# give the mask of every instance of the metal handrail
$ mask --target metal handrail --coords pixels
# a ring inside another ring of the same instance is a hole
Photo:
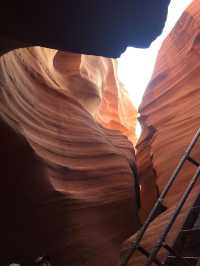
[[[196,183],[200,174],[200,165],[188,186],[185,191],[175,211],[165,229],[158,242],[155,246],[150,255],[145,265],[146,266],[150,266],[152,262],[156,256],[161,247],[162,247],[169,232],[182,208],[189,195]]]
[[[139,231],[136,236],[136,238],[132,243],[126,255],[120,265],[123,266],[127,266],[129,260],[137,249],[140,247],[140,243],[143,238],[144,235],[152,220],[158,209],[161,205],[167,194],[173,185],[186,160],[192,162],[190,154],[192,150],[197,142],[199,137],[200,137],[200,128],[199,128],[193,138],[191,143],[188,146],[171,177],[163,190],[154,206],[151,211],[147,219],[143,225],[139,230]],[[154,250],[150,256],[147,257],[150,258],[151,256],[151,262],[149,258],[146,265],[150,265],[149,263],[154,261],[156,263],[154,254],[157,254],[157,249],[159,248],[156,248],[156,252],[154,248]],[[170,220],[170,227],[163,233],[162,237],[164,237],[166,233],[166,231],[168,235],[168,233],[172,225]],[[178,211],[176,215],[175,220],[181,209],[179,205],[178,206]],[[185,195],[184,198],[183,205],[189,195],[188,193],[186,198],[185,200]],[[200,172],[199,173],[198,169],[195,175],[195,177],[197,173],[197,178]],[[183,197],[182,196],[181,203],[182,204]],[[173,217],[173,222],[175,221]],[[158,265],[161,263],[157,264]]]

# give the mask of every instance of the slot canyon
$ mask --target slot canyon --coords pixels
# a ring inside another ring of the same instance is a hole
[[[145,91],[138,111],[134,105],[125,86],[120,80],[117,73],[118,66],[117,59],[127,46],[146,48],[161,33],[167,16],[168,0],[142,1],[116,1],[115,5],[110,1],[102,1],[96,4],[89,0],[86,8],[82,1],[69,1],[67,8],[65,1],[57,1],[56,7],[54,1],[38,3],[29,6],[21,1],[14,1],[11,9],[8,1],[4,5],[0,19],[0,111],[1,171],[2,183],[0,191],[0,207],[1,211],[0,228],[0,265],[7,266],[14,262],[22,266],[118,266],[185,265],[189,264],[169,264],[169,250],[162,249],[150,264],[145,264],[150,255],[138,251],[131,255],[132,247],[139,231],[148,219],[148,216],[197,130],[200,122],[199,100],[200,64],[200,0],[194,0],[184,12],[172,30],[165,39],[158,54],[152,77]],[[178,207],[182,195],[195,171],[194,164],[186,162],[180,174],[176,179],[166,198],[160,203],[148,227],[141,244],[144,250],[151,251],[161,235],[170,218]],[[199,185],[198,180],[176,219],[165,240],[168,246],[174,247],[181,231],[199,198]],[[142,130],[141,136],[137,140],[136,131],[137,116],[141,124]],[[198,161],[200,152],[196,146],[192,151],[193,163]],[[36,260],[43,256],[47,256],[51,264],[39,264]],[[198,242],[195,247],[200,258]],[[29,10],[23,16],[24,9]],[[80,3],[80,10],[76,8]]]

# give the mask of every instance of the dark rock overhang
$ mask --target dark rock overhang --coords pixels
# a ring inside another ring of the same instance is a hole
[[[129,46],[144,48],[149,46],[154,39],[162,32],[167,14],[167,10],[170,0],[67,0],[36,0],[32,1],[24,0],[5,0],[0,5],[0,47],[1,51],[5,51],[20,47],[37,45],[61,50],[65,50],[73,52],[113,57],[119,57],[122,52]]]

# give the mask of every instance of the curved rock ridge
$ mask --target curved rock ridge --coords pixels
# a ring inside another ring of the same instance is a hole
[[[76,266],[80,265],[105,266],[117,265],[121,243],[128,237],[135,232],[139,225],[135,196],[134,177],[131,168],[135,161],[133,144],[117,130],[109,129],[114,123],[114,127],[127,131],[130,137],[130,120],[123,122],[125,114],[124,97],[128,104],[128,112],[135,111],[122,87],[119,87],[114,74],[114,61],[102,57],[88,56],[61,52],[44,48],[34,47],[12,51],[0,58],[0,86],[1,144],[6,155],[1,154],[3,165],[3,171],[5,178],[1,187],[1,209],[5,216],[0,222],[0,232],[3,244],[2,249],[4,256],[0,258],[1,264],[8,263],[10,259],[27,265],[38,256],[45,254],[50,256],[53,266]],[[108,94],[113,97],[107,99]],[[130,116],[135,118],[135,113]],[[108,128],[101,126],[105,124]],[[110,113],[106,113],[107,108]]]
[[[199,58],[199,40],[200,30],[199,32],[200,21],[199,17],[200,11],[200,6],[198,1],[194,1],[184,13],[162,45],[158,57],[152,79],[147,88],[141,105],[139,109],[141,125],[144,129],[141,137],[137,145],[138,154],[137,155],[138,166],[142,172],[142,181],[147,184],[156,178],[156,183],[161,191],[175,168],[183,153],[195,133],[199,127],[200,120],[199,105],[199,73],[200,69]],[[166,202],[168,206],[173,205],[194,171],[193,166],[187,164],[177,181]],[[199,150],[194,150],[194,157],[199,155]],[[144,190],[148,189],[147,186],[143,186]]]
[[[135,145],[137,140],[136,135],[136,131],[137,111],[132,102],[123,84],[119,80],[117,76],[117,61],[113,60],[111,62],[111,66],[108,73],[103,90],[103,93],[101,103],[95,116],[96,120],[102,125],[107,128],[119,130],[122,134],[127,136],[131,142]]]

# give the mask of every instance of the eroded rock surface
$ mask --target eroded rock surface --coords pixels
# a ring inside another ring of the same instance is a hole
[[[156,198],[156,185],[160,192],[166,184],[186,148],[200,125],[200,111],[199,107],[200,99],[199,87],[200,81],[200,65],[199,56],[200,48],[199,44],[200,26],[200,3],[196,0],[189,6],[164,42],[159,53],[152,79],[147,88],[141,105],[139,110],[141,118],[140,119],[143,129],[142,135],[137,145],[137,161],[141,177],[142,193],[142,211],[141,216],[144,220]],[[156,243],[164,229],[186,186],[189,182],[196,169],[193,165],[187,162],[181,172],[169,193],[164,203],[167,206],[168,210],[159,216],[150,226],[141,244],[150,251]],[[180,226],[183,222],[187,213],[190,208],[193,201],[199,193],[199,182],[192,192],[190,197],[169,234],[166,243],[172,244],[180,230]],[[136,253],[129,261],[129,266],[144,266],[146,258],[140,253]],[[128,251],[135,236],[133,236],[123,245],[122,260]],[[199,142],[191,155],[198,161],[200,157],[200,144]],[[163,249],[160,254],[162,259],[164,258]]]
[[[195,133],[199,127],[200,122],[199,103],[199,44],[200,6],[198,1],[194,1],[184,13],[164,42],[159,53],[153,76],[146,91],[139,111],[141,116],[140,120],[144,129],[143,133],[137,145],[138,153],[137,157],[138,165],[142,172],[142,176],[143,182],[151,182],[152,179],[156,181],[160,191],[161,191],[175,168],[183,153]],[[183,188],[190,178],[194,168],[188,164],[179,177],[166,203],[169,206],[173,205]],[[194,157],[199,157],[199,152],[194,150]]]
[[[0,205],[3,216],[0,222],[1,248],[1,264],[15,261],[29,266],[36,257],[43,255],[48,255],[55,266],[87,266],[116,266],[119,256],[121,243],[128,237],[135,232],[139,225],[135,195],[134,179],[131,167],[135,162],[133,144],[117,130],[109,129],[112,124],[123,131],[127,131],[129,136],[133,126],[129,127],[130,121],[123,121],[123,105],[121,101],[125,98],[128,104],[128,112],[134,113],[130,116],[135,117],[135,109],[131,106],[125,91],[118,86],[112,60],[101,57],[76,55],[43,48],[36,47],[16,50],[1,57],[0,62],[0,89],[1,143],[2,181],[0,195]],[[108,94],[113,96],[107,100]],[[110,113],[106,113],[107,108]]]

